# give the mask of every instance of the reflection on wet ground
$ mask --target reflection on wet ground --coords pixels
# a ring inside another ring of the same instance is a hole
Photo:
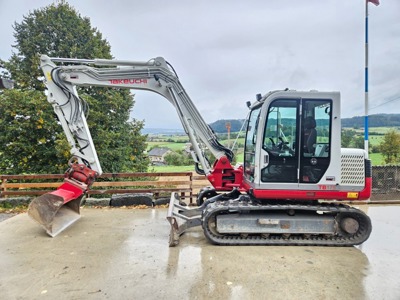
[[[173,248],[168,247],[169,225],[165,219],[166,209],[129,210],[125,209],[99,210],[85,208],[81,220],[61,235],[53,239],[49,238],[24,215],[19,215],[0,223],[0,269],[7,272],[0,272],[0,287],[3,291],[1,299],[53,299],[60,296],[70,299],[162,299],[172,297],[182,299],[386,299],[400,299],[400,287],[398,277],[400,270],[399,252],[400,220],[400,206],[362,206],[372,218],[373,229],[370,239],[360,247],[313,247],[213,246],[207,242],[200,228],[194,229],[182,236],[180,246]]]
[[[372,220],[373,228],[370,238],[363,244],[357,247],[368,257],[369,263],[368,272],[365,277],[364,286],[366,293],[370,299],[400,299],[400,278],[399,280],[400,269],[400,206],[391,205],[389,206],[375,206],[368,206],[366,211]]]
[[[231,299],[258,299],[262,298],[283,299],[303,298],[314,299],[364,299],[363,281],[368,265],[367,257],[360,251],[354,248],[348,248],[290,247],[247,247],[247,252],[241,247],[226,247],[221,251],[215,251],[215,247],[206,245],[193,252],[200,268],[197,273],[187,265],[186,267],[180,266],[180,270],[188,270],[194,279],[189,292],[189,296],[201,295],[212,298]],[[170,265],[179,266],[173,263]]]

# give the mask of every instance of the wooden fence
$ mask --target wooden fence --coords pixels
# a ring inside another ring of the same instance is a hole
[[[205,177],[191,172],[171,172],[169,173],[106,173],[100,176],[88,193],[96,197],[103,197],[100,195],[105,195],[109,197],[113,194],[136,193],[153,193],[155,198],[164,197],[169,197],[170,192],[178,192],[182,198],[189,199],[191,204],[198,194],[200,188],[211,185]],[[0,175],[0,198],[20,196],[37,196],[54,190],[63,183],[64,174],[42,174],[40,175]],[[399,166],[389,166],[379,167],[373,166],[373,192],[370,200],[400,200],[400,170]]]
[[[88,194],[91,195],[106,195],[132,193],[153,193],[155,198],[167,196],[172,192],[178,192],[182,198],[189,198],[191,203],[201,187],[210,185],[204,176],[197,176],[190,172],[171,172],[169,173],[105,173],[101,175],[93,185]],[[41,195],[50,191],[54,190],[62,184],[64,176],[63,174],[42,174],[40,175],[0,175],[1,187],[0,197],[31,196]]]

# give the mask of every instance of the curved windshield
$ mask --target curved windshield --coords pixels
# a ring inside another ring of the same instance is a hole
[[[251,111],[249,118],[247,128],[246,139],[245,143],[244,164],[244,176],[248,181],[252,182],[254,181],[255,163],[255,150],[257,138],[257,132],[259,120],[259,117],[261,109],[261,105]]]

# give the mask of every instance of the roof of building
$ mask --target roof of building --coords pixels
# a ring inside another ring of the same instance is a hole
[[[162,156],[168,152],[172,150],[171,149],[164,147],[158,147],[154,148],[148,152],[148,155],[151,156]]]

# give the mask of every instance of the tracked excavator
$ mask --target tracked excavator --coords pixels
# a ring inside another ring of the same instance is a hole
[[[195,169],[209,180],[212,186],[200,190],[195,208],[181,205],[177,196],[172,193],[167,216],[171,227],[169,245],[178,246],[180,236],[191,227],[201,226],[207,239],[213,244],[222,245],[299,245],[348,246],[360,244],[367,240],[372,230],[370,218],[360,210],[344,203],[369,199],[371,192],[371,163],[365,151],[360,149],[341,149],[340,92],[298,91],[291,90],[271,91],[264,95],[258,94],[254,103],[247,102],[249,111],[247,120],[243,164],[233,166],[233,152],[219,142],[216,135],[208,126],[184,89],[174,69],[167,61],[160,57],[145,61],[131,61],[96,59],[53,58],[43,55],[41,59],[41,67],[45,76],[48,102],[52,105],[71,147],[71,158],[64,182],[58,189],[38,197],[31,202],[28,213],[32,218],[42,225],[50,236],[55,236],[79,218],[79,210],[81,199],[102,171],[86,120],[87,105],[78,95],[76,86],[95,86],[147,90],[161,95],[174,106],[185,131],[190,138]],[[204,151],[209,150],[215,158],[215,162],[209,162]]]

